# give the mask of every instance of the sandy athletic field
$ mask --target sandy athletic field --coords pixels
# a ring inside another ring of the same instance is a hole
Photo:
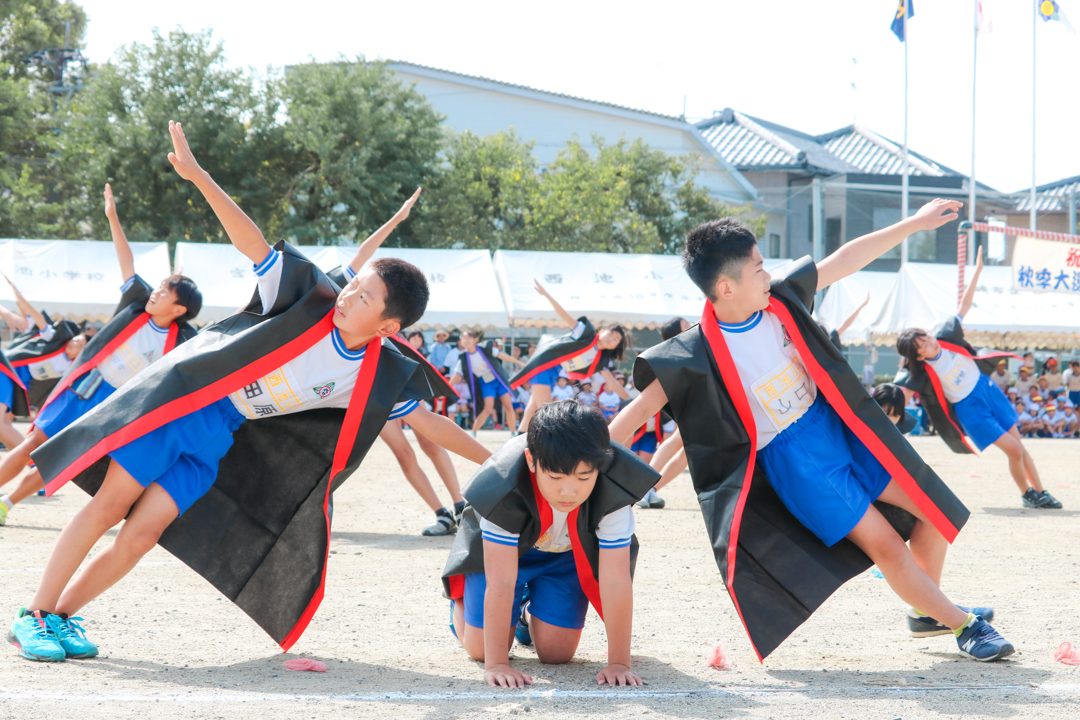
[[[913,639],[906,635],[903,606],[882,580],[867,572],[843,588],[762,665],[758,663],[728,598],[710,551],[687,473],[665,491],[667,509],[636,512],[641,550],[635,581],[634,670],[650,684],[644,688],[616,690],[596,687],[593,677],[605,660],[606,643],[601,621],[591,610],[576,661],[564,667],[541,666],[531,651],[515,645],[511,662],[537,678],[531,691],[494,690],[482,683],[482,666],[469,660],[448,631],[449,609],[437,581],[452,539],[419,536],[432,515],[407,485],[386,446],[378,442],[362,468],[337,494],[326,598],[304,636],[287,656],[236,607],[169,554],[157,548],[122,583],[83,611],[86,629],[103,653],[98,659],[46,665],[20,659],[10,645],[0,664],[0,718],[145,718],[451,718],[536,717],[765,718],[1080,717],[1080,669],[1054,662],[1053,652],[1064,639],[1080,646],[1080,441],[1029,441],[1048,488],[1066,505],[1063,511],[1024,510],[1007,473],[1003,454],[992,448],[982,459],[952,455],[938,438],[915,439],[915,445],[972,510],[972,518],[951,551],[944,582],[946,593],[962,604],[994,605],[999,616],[994,624],[1019,650],[1006,661],[985,665],[959,657],[952,637]],[[50,499],[35,497],[15,509],[0,534],[0,607],[6,618],[30,598],[57,532],[87,497],[71,486]],[[325,661],[326,674],[287,672],[281,662],[297,655]],[[723,673],[706,666],[708,652],[723,640],[737,667]],[[480,438],[493,449],[509,434],[489,431]],[[447,497],[427,459],[416,451],[442,497]],[[457,459],[460,478],[467,481],[475,465]]]

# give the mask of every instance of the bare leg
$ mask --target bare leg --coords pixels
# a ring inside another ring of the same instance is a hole
[[[25,439],[13,446],[9,446],[9,452],[0,462],[0,487],[11,481],[19,475],[31,460],[30,453],[45,442],[48,438],[40,429],[35,427]]]
[[[459,641],[472,659],[483,663],[485,657],[484,646],[484,632],[482,628],[477,628],[466,623],[464,617],[463,600],[459,599],[454,602],[453,619],[454,627]]]
[[[539,660],[546,664],[563,664],[569,662],[573,657],[579,644],[581,633],[580,629],[558,627],[545,622],[526,612],[528,622],[535,649]]]
[[[1019,442],[1023,448],[1025,474],[1031,486],[1038,492],[1043,492],[1044,488],[1032,457],[1022,443],[1018,430],[1014,426],[1009,433],[1012,436]]]
[[[551,387],[544,385],[532,385],[530,391],[530,399],[524,411],[520,421],[517,427],[517,432],[527,432],[528,424],[536,410],[543,405],[551,401]]]
[[[1023,495],[1029,487],[1029,476],[1031,479],[1030,486],[1035,487],[1036,491],[1041,492],[1042,486],[1032,460],[1021,442],[1018,431],[1015,427],[1001,437],[993,444],[998,447],[1007,455],[1011,476]],[[1028,472],[1030,459],[1030,472]]]
[[[656,451],[650,464],[655,470],[661,471],[683,446],[680,430],[676,429],[674,433],[665,438]]]
[[[847,537],[865,552],[878,567],[892,588],[905,602],[955,630],[963,625],[969,617],[947,598],[934,581],[918,564],[912,552],[888,522],[872,504],[861,520]]]
[[[121,521],[144,492],[144,488],[116,462],[112,460],[102,485],[90,502],[71,519],[60,534],[50,555],[36,593],[28,609],[55,612],[62,593],[73,575],[94,545],[106,532]]]
[[[113,542],[95,556],[63,592],[56,606],[56,612],[74,615],[87,604],[115,584],[131,571],[142,557],[154,548],[162,533],[179,514],[178,507],[166,491],[156,483],[152,483],[140,496]]]
[[[391,449],[407,480],[433,512],[444,508],[426,475],[419,466],[415,455],[402,429],[398,420],[389,420],[379,435]]]
[[[39,471],[35,468],[22,478],[16,488],[9,496],[9,502],[13,506],[30,496],[44,488],[44,482]]]
[[[902,508],[916,517],[916,522],[909,541],[910,550],[920,568],[939,586],[946,554],[948,549],[948,542],[895,481],[890,481],[878,499],[883,502]]]
[[[687,468],[687,462],[684,448],[680,447],[673,457],[663,468],[660,480],[656,484],[654,489],[658,490],[665,486],[682,473]],[[653,465],[655,470],[655,464],[656,456],[653,457]]]
[[[636,453],[644,462],[649,463],[653,457],[653,453],[650,453],[639,449]]]
[[[9,450],[15,448],[23,442],[24,438],[12,425],[14,417],[9,408],[0,403],[0,442]]]
[[[501,403],[504,413],[504,427],[510,430],[513,423],[516,418],[516,414],[513,407],[513,401],[510,393],[505,393],[500,398]]]
[[[483,426],[487,419],[493,412],[495,399],[492,397],[482,397],[483,408],[476,418],[474,422],[472,430],[476,433]]]
[[[421,449],[428,457],[435,466],[440,477],[449,492],[454,503],[463,502],[455,469],[452,461],[447,450],[433,442],[414,428],[414,435]]]

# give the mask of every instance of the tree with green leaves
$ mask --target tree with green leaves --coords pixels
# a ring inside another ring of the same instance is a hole
[[[359,242],[394,214],[404,201],[432,175],[443,142],[442,119],[422,95],[396,78],[381,62],[368,62],[362,56],[353,61],[341,60],[332,64],[311,62],[286,69],[283,93],[288,117],[284,132],[299,160],[299,170],[291,177],[285,198],[291,208],[284,221],[283,234],[303,244],[329,244]],[[387,244],[409,244],[411,229],[406,224]]]

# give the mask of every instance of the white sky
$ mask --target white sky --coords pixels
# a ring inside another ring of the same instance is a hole
[[[230,64],[260,68],[361,53],[368,57],[400,60],[673,115],[681,114],[685,94],[687,117],[698,120],[726,107],[811,133],[822,133],[856,121],[899,143],[903,133],[903,46],[888,30],[897,0],[773,0],[769,2],[695,0],[679,3],[609,3],[551,0],[542,4],[479,0],[461,2],[333,0],[294,2],[80,0],[90,18],[86,52],[95,63],[109,59],[121,44],[150,41],[152,28],[212,29],[225,46]],[[909,24],[910,90],[910,147],[964,174],[970,170],[973,21],[973,0],[919,0]],[[992,12],[994,30],[979,40],[977,147],[977,179],[1001,191],[1017,191],[1031,185],[1032,0],[983,0]],[[1080,174],[1080,143],[1075,129],[1080,102],[1080,37],[1038,21],[1038,184]],[[1065,12],[1080,26],[1080,0],[1057,0]]]

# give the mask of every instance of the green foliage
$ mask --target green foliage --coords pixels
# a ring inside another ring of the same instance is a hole
[[[286,198],[292,208],[284,222],[283,233],[304,244],[330,244],[361,241],[385,222],[432,172],[442,143],[441,118],[420,94],[400,82],[381,62],[367,62],[360,56],[354,63],[343,60],[330,64],[308,63],[287,69],[284,86],[288,117],[284,132],[301,162],[300,170],[292,177]],[[391,243],[409,240],[409,230],[407,225],[391,239]]]
[[[23,63],[24,58],[39,50],[64,47],[65,35],[65,22],[71,22],[69,41],[72,48],[81,46],[85,34],[87,20],[85,10],[76,3],[57,0],[0,0],[0,66],[4,67],[4,76],[21,78],[31,76],[49,81],[53,79],[51,71]]]
[[[61,107],[61,130],[56,143],[64,179],[64,235],[108,237],[100,194],[106,182],[112,182],[118,209],[130,239],[151,240],[225,241],[219,221],[195,187],[177,176],[166,158],[172,148],[167,122],[180,121],[199,162],[262,227],[272,228],[280,222],[286,174],[293,157],[275,117],[280,105],[274,78],[262,79],[226,66],[221,43],[213,43],[209,32],[189,33],[177,29],[164,36],[156,32],[151,45],[133,44],[120,49],[114,62],[100,66],[85,89]]]

